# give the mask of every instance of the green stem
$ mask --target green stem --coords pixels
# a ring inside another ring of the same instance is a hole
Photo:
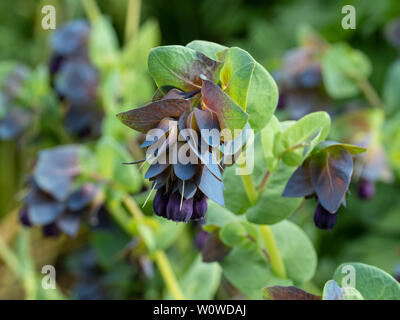
[[[184,300],[185,298],[180,287],[175,275],[169,262],[168,258],[165,253],[161,250],[156,250],[154,253],[154,257],[157,265],[160,271],[162,277],[169,291],[174,299],[179,300]],[[144,220],[144,216],[138,205],[136,203],[130,196],[125,196],[123,201],[125,205],[128,210],[137,221],[138,223],[142,223]]]
[[[165,253],[161,250],[157,250],[154,254],[155,260],[162,276],[167,286],[169,291],[174,298],[174,299],[179,300],[184,300],[185,298],[177,281],[168,259]]]
[[[92,24],[96,22],[101,16],[101,13],[99,9],[95,0],[82,0],[82,4],[87,15],[89,19]]]
[[[259,194],[256,188],[253,180],[251,175],[249,174],[242,174],[241,176],[242,182],[249,200],[252,205],[253,205],[257,202]],[[242,171],[247,172],[247,165],[245,157],[243,153],[242,153],[240,157],[241,157],[241,164],[239,165],[242,170]]]
[[[1,235],[0,238],[0,257],[3,261],[16,276],[19,277],[20,275],[20,270],[18,260],[16,256],[3,239]]]
[[[282,278],[286,278],[286,272],[285,267],[278,248],[276,244],[275,239],[270,226],[266,225],[260,225],[260,229],[264,242],[266,248],[269,255],[271,266],[274,273],[277,277]],[[259,196],[259,193],[256,188],[251,175],[242,175],[242,182],[248,197],[250,201],[253,205],[256,203]],[[269,171],[268,170],[264,177],[260,186],[260,190],[262,190],[268,179],[269,175]],[[246,169],[246,161],[240,167]]]
[[[141,0],[129,0],[128,5],[126,18],[125,29],[125,43],[127,43],[137,32],[139,25],[140,16]]]
[[[282,259],[273,234],[270,226],[266,225],[260,225],[260,229],[266,248],[269,255],[272,269],[275,275],[280,278],[287,278],[285,266]]]
[[[365,78],[360,77],[349,74],[349,76],[353,78],[355,81],[357,85],[366,98],[370,105],[376,108],[384,108],[384,105],[379,96],[369,81]]]

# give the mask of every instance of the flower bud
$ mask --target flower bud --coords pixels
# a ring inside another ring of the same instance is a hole
[[[166,209],[169,197],[165,194],[165,192],[164,188],[162,188],[158,190],[153,201],[153,209],[156,215],[157,214],[158,216],[165,217],[166,215]]]
[[[201,220],[205,218],[205,215],[208,207],[206,199],[207,199],[206,196],[203,196],[199,199],[195,199],[193,205],[193,214],[191,219],[194,220]]]
[[[373,181],[367,180],[361,180],[358,184],[357,193],[358,191],[358,196],[362,199],[371,199],[375,194],[375,184]]]
[[[337,213],[331,213],[326,210],[319,204],[318,205],[314,214],[314,222],[317,227],[321,229],[327,230],[331,230],[335,225],[337,220]]]

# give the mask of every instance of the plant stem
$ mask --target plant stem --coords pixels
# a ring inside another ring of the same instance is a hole
[[[280,278],[286,278],[287,276],[285,267],[278,248],[275,241],[271,228],[267,225],[260,225],[260,230],[267,250],[269,255],[272,269],[275,275]]]
[[[270,226],[266,225],[260,225],[260,229],[270,260],[272,270],[277,277],[282,278],[286,278],[286,272],[285,267],[278,248],[276,244],[275,239]],[[254,205],[257,201],[259,193],[256,189],[251,175],[242,175],[242,182],[250,202]],[[269,171],[267,171],[262,180],[259,190],[261,191],[265,185],[269,177]],[[246,167],[246,161],[241,165],[242,169]]]
[[[89,19],[92,24],[96,22],[101,16],[101,13],[99,9],[95,0],[82,0],[82,4],[87,15]]]
[[[141,0],[129,0],[128,5],[126,17],[125,30],[125,43],[127,43],[137,32],[139,26],[140,14],[141,4]]]
[[[257,201],[259,195],[256,189],[251,175],[249,174],[242,174],[241,176],[242,182],[249,200],[252,205],[254,205]],[[248,171],[247,169],[247,165],[245,157],[243,153],[242,153],[240,157],[241,157],[243,162],[239,165],[243,172],[244,171]]]
[[[256,189],[252,178],[251,175],[241,175],[242,182],[244,186],[246,193],[251,204],[254,205],[257,201],[258,197],[258,193]]]
[[[266,183],[269,177],[270,173],[270,172],[271,171],[267,170],[258,188],[258,193],[260,194],[265,186]]]
[[[179,300],[184,300],[185,298],[177,281],[168,259],[165,253],[161,250],[158,250],[154,252],[154,254],[155,260],[162,276],[167,286],[169,291],[174,298],[174,299]]]
[[[0,236],[0,256],[1,258],[4,262],[16,276],[20,276],[20,270],[18,260],[16,256],[13,252],[8,246],[5,241],[4,241],[2,236]]]
[[[362,77],[352,76],[352,77],[355,81],[369,103],[372,106],[376,108],[384,108],[384,105],[379,96],[373,87],[367,79]]]
[[[154,257],[163,279],[169,291],[175,300],[185,300],[184,296],[178,282],[167,257],[163,250],[156,250],[154,253]],[[137,221],[139,223],[144,222],[144,216],[141,210],[134,200],[129,196],[125,196],[123,201],[125,205],[128,210]]]

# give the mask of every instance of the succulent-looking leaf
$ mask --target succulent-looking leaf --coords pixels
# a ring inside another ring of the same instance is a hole
[[[287,197],[302,197],[310,195],[315,192],[312,184],[309,170],[308,163],[297,168],[288,181],[284,190],[282,196]]]
[[[350,144],[340,143],[339,142],[326,140],[318,144],[314,149],[312,153],[313,154],[317,153],[324,149],[332,147],[341,147],[345,149],[352,155],[354,155],[362,153],[366,151],[366,149],[365,148]]]
[[[305,116],[299,120],[282,132],[274,145],[274,149],[276,156],[281,157],[287,165],[297,166],[301,164],[302,162],[317,144],[325,139],[329,133],[331,121],[329,115],[325,112],[315,112]]]
[[[332,147],[319,152],[310,159],[310,175],[312,184],[318,196],[319,201],[324,208],[330,212],[333,213],[337,212],[342,201],[349,186],[353,169],[353,161],[349,152],[345,149],[341,147],[332,148]]]
[[[67,206],[68,204],[68,209],[72,211],[78,211],[83,209],[89,205],[93,200],[95,196],[97,193],[98,189],[95,185],[90,183],[86,183],[79,189],[71,194],[68,199]]]
[[[270,286],[272,287],[267,287],[263,289],[263,298],[266,300],[321,300],[321,297],[309,293],[301,289],[294,286]]]
[[[221,70],[220,77],[223,90],[245,110],[250,115],[249,122],[252,128],[257,132],[263,128],[269,121],[273,114],[278,102],[278,91],[276,83],[268,72],[245,51],[237,47],[233,47],[220,52],[217,55],[219,59],[225,61]]]
[[[333,98],[339,99],[344,98],[349,98],[357,94],[359,91],[356,78],[368,78],[372,69],[371,64],[367,57],[360,51],[352,49],[349,45],[343,43],[339,43],[332,46],[324,55],[322,61],[322,73],[325,87],[329,95]]]
[[[226,94],[222,89],[212,82],[207,80],[203,80],[203,85],[201,90],[202,94],[202,98],[205,108],[213,112],[217,115],[219,121],[222,129],[227,129],[231,130],[232,134],[232,139],[234,138],[234,134],[233,130],[238,129],[240,130],[243,129],[247,122],[248,116],[239,105]]]
[[[336,270],[333,276],[333,280],[334,280],[343,287],[349,279],[349,275],[353,275],[355,277],[354,282],[355,287],[365,300],[400,300],[400,283],[390,275],[384,271],[376,267],[360,263],[349,262],[341,264]]]
[[[323,300],[365,300],[357,289],[350,287],[346,287],[340,288],[336,281],[332,280],[330,280],[325,284],[323,292]]]
[[[258,224],[273,224],[285,219],[293,213],[299,206],[302,200],[301,198],[287,198],[282,196],[286,184],[290,177],[294,171],[293,167],[287,166],[281,161],[275,171],[271,172],[258,201],[256,205],[249,208],[246,212],[247,219],[252,222]]]
[[[186,47],[187,47],[202,53],[212,59],[216,59],[218,58],[216,54],[218,52],[226,49],[228,48],[224,46],[216,43],[202,40],[194,40],[187,44]]]
[[[141,107],[123,112],[117,114],[117,118],[123,123],[129,127],[140,132],[147,133],[151,129],[155,128],[162,119],[169,117],[178,118],[186,111],[190,110],[191,106],[190,100],[180,99],[161,99],[163,100],[158,100]]]
[[[164,86],[171,86],[186,92],[201,88],[201,83],[202,85],[200,75],[211,81],[216,82],[218,75],[220,64],[220,62],[211,59],[202,53],[186,47],[180,46],[164,46],[160,47],[157,47],[151,50],[148,59],[148,68],[151,75],[162,92]]]
[[[182,191],[185,199],[187,199],[192,198],[195,194],[197,190],[197,187],[195,183],[189,180],[190,181],[186,181],[178,180],[178,189],[180,194],[182,195]]]

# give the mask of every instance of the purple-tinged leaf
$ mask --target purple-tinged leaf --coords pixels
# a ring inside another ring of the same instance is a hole
[[[78,147],[74,145],[69,145],[65,146],[62,146],[42,151],[39,154],[39,159],[34,172],[34,178],[36,183],[40,189],[50,194],[59,201],[64,201],[68,197],[70,190],[72,179],[80,172],[80,168],[78,164]]]
[[[72,213],[68,212],[64,214],[63,214],[56,222],[57,227],[62,231],[69,236],[74,237],[77,235],[81,224],[81,217],[79,213]]]
[[[196,173],[198,168],[198,165],[189,163],[185,164],[180,163],[178,159],[177,164],[173,164],[173,167],[175,175],[181,180],[188,180],[192,178]]]
[[[79,189],[71,194],[67,202],[68,209],[71,211],[78,211],[83,209],[89,206],[90,203],[92,202],[98,191],[98,189],[95,185],[90,183],[86,183]]]
[[[347,149],[337,146],[337,147],[326,149],[312,156],[310,160],[310,175],[312,184],[317,194],[320,203],[326,210],[332,213],[337,212],[350,183],[353,170],[353,161],[351,156]]]
[[[231,130],[232,136],[232,140],[235,136],[233,130],[237,129],[242,130],[248,121],[248,114],[232,99],[218,86],[212,82],[207,80],[203,80],[203,85],[201,90],[202,98],[205,108],[213,112],[217,115],[221,128]]]
[[[202,169],[201,173],[196,176],[196,183],[198,187],[206,196],[220,205],[224,205],[223,191],[224,187],[223,183],[219,180],[212,174],[210,170],[209,171],[205,165]]]
[[[217,116],[213,112],[206,110],[202,110],[197,108],[194,109],[194,113],[198,127],[199,127],[201,136],[206,143],[212,147],[216,147],[220,145],[220,128]]]
[[[162,99],[150,103],[144,106],[117,114],[117,118],[123,123],[133,129],[145,133],[151,129],[155,128],[162,119],[169,117],[178,118],[186,111],[190,110],[192,101],[183,99]]]
[[[150,166],[145,175],[145,179],[149,179],[157,176],[160,174],[169,167],[169,164],[165,164],[155,163]]]
[[[311,294],[305,291],[294,286],[271,286],[263,289],[263,298],[266,300],[321,300],[322,297]]]
[[[166,86],[172,86],[186,92],[189,91],[199,89],[201,86],[201,76],[212,81],[218,80],[219,66],[220,68],[221,63],[212,59],[201,53],[186,47],[180,46],[163,46],[152,49],[148,58],[148,68],[151,75],[162,92],[166,92],[164,88]]]
[[[46,194],[42,192],[37,189],[33,189],[28,195],[25,200],[25,203],[27,207],[27,211],[28,219],[32,225],[46,225],[53,222],[63,213],[66,208],[65,203],[57,201]]]
[[[227,246],[219,239],[217,231],[213,231],[215,232],[210,233],[208,237],[202,250],[202,258],[203,262],[209,263],[223,260],[230,252],[232,248]]]
[[[190,180],[186,181],[178,180],[177,183],[179,192],[182,196],[182,192],[184,193],[183,195],[185,199],[187,199],[192,198],[195,194],[197,190],[197,187],[195,183]]]
[[[288,181],[286,186],[283,192],[282,196],[287,197],[302,197],[310,195],[315,192],[311,181],[310,172],[308,164],[304,163],[303,165],[297,168]]]
[[[312,153],[314,154],[328,148],[341,147],[345,149],[352,155],[354,155],[362,153],[366,151],[366,149],[365,148],[354,145],[336,142],[337,141],[330,141],[326,140],[317,145],[314,149]]]

